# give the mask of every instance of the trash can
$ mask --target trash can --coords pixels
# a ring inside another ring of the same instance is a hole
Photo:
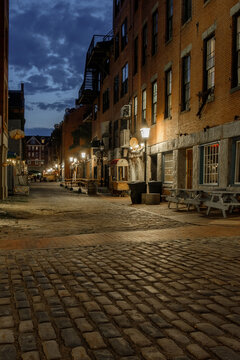
[[[142,199],[141,198],[142,193],[146,193],[146,182],[137,181],[133,181],[128,183],[131,193],[130,193],[132,204],[141,204]]]
[[[160,181],[150,181],[148,182],[149,188],[149,193],[160,193],[158,194],[162,195],[162,182]]]

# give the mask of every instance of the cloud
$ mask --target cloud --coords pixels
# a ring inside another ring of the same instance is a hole
[[[69,105],[70,101],[70,99],[69,99],[62,102],[60,101],[52,103],[46,103],[42,102],[36,103],[34,104],[41,110],[54,110],[60,112],[64,111]]]
[[[16,73],[27,81],[26,92],[32,94],[39,91],[50,91],[51,87],[54,92],[57,85],[62,91],[76,87],[78,83],[80,88],[84,68],[86,52],[92,36],[97,33],[106,33],[111,27],[111,0],[93,1],[77,1],[73,0],[65,1],[47,1],[25,0],[18,3],[12,5],[12,10],[10,18],[11,25],[10,44],[10,63]],[[46,78],[46,74],[49,76],[48,81],[43,86],[42,82],[35,82],[36,78],[27,76],[31,70],[35,69],[35,75],[39,76],[38,80]]]

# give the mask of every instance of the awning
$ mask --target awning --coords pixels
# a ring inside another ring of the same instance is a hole
[[[121,166],[128,166],[128,161],[125,159],[113,159],[110,164],[112,165]]]

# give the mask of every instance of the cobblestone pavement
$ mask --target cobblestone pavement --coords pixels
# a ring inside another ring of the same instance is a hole
[[[22,238],[32,235],[34,238],[75,235],[89,233],[120,231],[140,230],[170,228],[181,226],[182,223],[170,218],[167,218],[157,213],[143,211],[138,207],[131,206],[131,202],[129,198],[125,199],[115,199],[111,197],[106,197],[96,196],[90,197],[86,195],[74,193],[59,186],[59,183],[38,183],[32,185],[29,198],[14,197],[0,204],[0,229],[1,233],[0,240]]]
[[[94,246],[81,246],[73,248],[0,251],[0,360],[50,360],[54,359],[73,360],[109,360],[113,359],[130,360],[142,359],[149,360],[176,359],[174,360],[205,359],[235,360],[240,359],[240,237],[202,239],[194,240],[182,239],[177,241],[177,234],[175,240],[163,240],[156,242],[125,242],[114,244],[105,244]]]

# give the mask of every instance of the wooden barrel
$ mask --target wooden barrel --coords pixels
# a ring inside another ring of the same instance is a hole
[[[87,186],[88,191],[88,195],[96,195],[97,189],[97,187],[95,183],[93,182],[89,182]]]

